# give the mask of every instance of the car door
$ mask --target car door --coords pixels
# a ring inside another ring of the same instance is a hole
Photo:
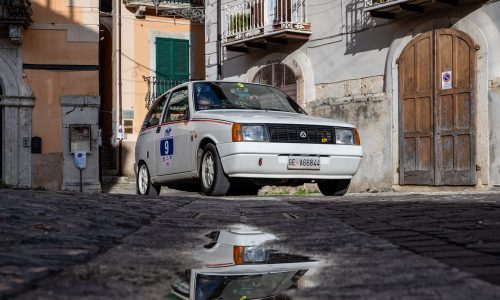
[[[157,148],[156,153],[157,168],[159,176],[164,175],[177,174],[190,171],[190,152],[191,154],[190,143],[189,106],[188,87],[183,87],[172,92],[168,102],[166,111],[163,116],[163,121],[161,127],[157,130],[156,139]]]
[[[163,110],[164,110],[166,102],[168,96],[163,96],[154,103],[145,118],[141,131],[137,148],[136,151],[137,161],[141,160],[145,161],[149,171],[150,176],[156,176],[157,172],[156,161],[155,157],[156,147],[156,143],[155,141],[158,128],[159,128]]]

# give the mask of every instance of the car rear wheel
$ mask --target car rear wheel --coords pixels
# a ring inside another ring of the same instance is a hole
[[[339,179],[335,180],[319,180],[317,183],[319,189],[322,194],[326,196],[341,196],[347,193],[350,183],[350,179]]]
[[[200,184],[202,192],[206,195],[215,196],[226,195],[230,187],[230,183],[223,171],[221,162],[216,149],[215,145],[210,143],[205,146],[201,159],[199,174],[200,178]]]
[[[142,163],[141,165],[140,163],[139,170],[137,175],[136,184],[136,191],[138,195],[153,195],[158,196],[160,192],[161,186],[152,184],[152,183],[150,179],[149,171],[146,164]]]

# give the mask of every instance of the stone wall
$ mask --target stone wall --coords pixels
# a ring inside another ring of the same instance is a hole
[[[383,75],[365,78],[349,80],[327,84],[316,85],[316,94],[318,100],[307,103],[307,109],[312,115],[344,121],[353,124],[358,130],[363,148],[364,154],[359,171],[354,177],[349,192],[364,192],[387,191],[391,189],[392,185],[391,113],[391,102],[383,91]]]
[[[489,117],[490,125],[489,123],[490,146],[490,181],[491,185],[495,188],[500,188],[500,151],[497,149],[500,149],[500,135],[498,131],[500,128],[500,118],[499,120],[500,112],[500,77],[489,82],[489,91],[488,95],[489,101]]]
[[[63,132],[63,180],[61,188],[63,190],[79,191],[80,185],[80,176],[79,169],[75,166],[74,159],[74,154],[70,152],[69,131],[70,125],[91,125],[91,152],[87,154],[86,168],[82,170],[83,192],[101,192],[101,186],[99,180],[99,156],[98,133],[98,112],[100,104],[100,96],[63,96],[61,99],[61,106],[63,118],[62,122]]]
[[[60,190],[62,184],[63,174],[63,153],[41,153],[39,154],[32,154],[32,188],[41,188],[51,190]],[[43,146],[43,140],[42,142],[42,148]]]

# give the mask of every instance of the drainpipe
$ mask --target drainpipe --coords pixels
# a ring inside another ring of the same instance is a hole
[[[217,80],[221,80],[222,78],[221,54],[221,1],[223,0],[216,0],[217,2],[216,8],[217,10]]]
[[[118,126],[122,126],[122,27],[121,4],[122,0],[117,0],[118,10],[118,120]],[[122,177],[122,138],[118,142],[118,175]]]

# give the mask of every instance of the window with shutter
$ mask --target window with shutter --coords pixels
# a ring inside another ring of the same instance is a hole
[[[189,80],[189,41],[187,40],[156,37],[156,59],[157,95],[160,95],[169,89],[177,85]]]

